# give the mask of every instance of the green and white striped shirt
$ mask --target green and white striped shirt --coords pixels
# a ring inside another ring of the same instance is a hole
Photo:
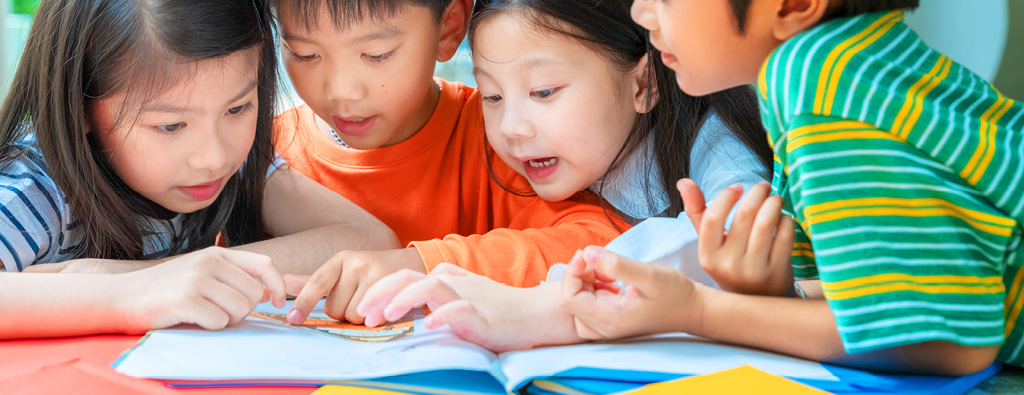
[[[970,346],[1002,346],[998,360],[1024,367],[1024,319],[1021,315],[1024,254],[1021,223],[1024,219],[1024,106],[1000,93],[980,77],[925,45],[903,21],[902,10],[832,20],[794,37],[775,50],[764,65],[758,82],[763,120],[776,153],[773,186],[798,222],[793,262],[797,278],[820,278],[847,352],[856,353],[927,341],[942,340]]]

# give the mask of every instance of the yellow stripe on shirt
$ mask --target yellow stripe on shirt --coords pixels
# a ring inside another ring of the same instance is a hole
[[[846,299],[892,292],[907,291],[933,293],[989,294],[1003,292],[1005,288],[1001,277],[995,276],[988,277],[945,275],[939,275],[917,276],[904,273],[886,273],[830,283],[822,281],[822,287],[826,296],[833,300]]]
[[[982,157],[989,146],[989,138],[988,133],[991,125],[990,120],[1001,108],[1007,99],[999,93],[996,102],[986,110],[980,118],[979,140],[975,150],[967,164],[959,174],[962,179],[968,179],[974,172],[978,166]]]
[[[996,137],[998,130],[998,122],[1002,117],[1015,103],[1012,99],[1007,98],[1004,107],[996,113],[990,122],[988,137],[988,148],[980,165],[974,170],[974,174],[966,181],[973,186],[977,184],[983,176],[992,160],[996,151]]]
[[[875,22],[885,22],[882,26],[865,39],[851,48],[843,54],[835,68],[831,73],[831,77],[826,92],[824,106],[822,110],[823,115],[828,116],[832,115],[832,109],[836,93],[839,87],[839,81],[845,68],[849,63],[853,56],[862,51],[875,42],[890,30],[898,23],[903,20],[903,15],[902,11],[895,11]]]
[[[842,42],[831,51],[824,62],[819,75],[813,110],[817,113],[824,113],[823,105],[824,105],[826,93],[829,89],[830,78],[834,72],[837,75],[836,82],[841,74],[842,70],[835,70],[836,63],[843,54],[849,49],[892,21],[902,21],[903,11],[894,11],[875,21],[864,30]],[[891,29],[891,24],[887,26]],[[834,95],[835,90],[831,90]],[[884,30],[888,31],[888,27]],[[873,40],[877,40],[876,36]]]
[[[924,109],[924,100],[931,91],[942,81],[948,76],[953,62],[943,55],[939,55],[939,59],[928,73],[921,77],[909,90],[903,105],[900,110],[891,128],[894,133],[902,139],[906,139],[910,132],[914,127]]]
[[[862,216],[900,216],[915,217],[948,216],[959,218],[979,230],[992,234],[1006,237],[1010,236],[1017,221],[1008,218],[977,211],[958,206],[946,200],[935,198],[909,199],[885,197],[839,200],[809,206],[804,210],[807,226],[837,220]]]
[[[1015,276],[1011,288],[1010,292],[1007,293],[1004,304],[1004,316],[1007,312],[1011,313],[1006,317],[1005,336],[1009,336],[1013,329],[1016,321],[1024,304],[1024,297],[1019,296],[1022,281],[1024,281],[1024,270],[1019,270]],[[1011,308],[1010,304],[1011,300],[1017,295],[1016,301]]]

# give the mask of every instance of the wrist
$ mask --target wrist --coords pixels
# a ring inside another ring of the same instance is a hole
[[[149,329],[149,325],[144,322],[134,306],[142,296],[135,293],[131,289],[136,282],[133,278],[132,272],[118,274],[102,275],[102,280],[97,280],[96,284],[101,284],[100,291],[96,293],[101,299],[97,305],[101,306],[101,314],[107,322],[113,322],[117,333],[136,333]]]
[[[677,314],[676,327],[669,331],[682,332],[687,333],[692,335],[704,337],[705,329],[705,322],[707,318],[707,312],[717,296],[723,292],[723,291],[709,287],[703,284],[695,282],[691,282],[692,286],[691,290],[684,304],[684,308],[676,310]]]
[[[539,327],[530,327],[528,333],[536,330],[530,348],[580,343],[586,341],[578,336],[575,326],[574,317],[563,310],[558,302],[561,295],[561,282],[550,282],[535,287],[522,289],[516,288],[519,293],[519,300],[524,301],[527,308],[526,313],[523,317],[527,322],[540,323]]]
[[[405,264],[404,267],[422,273],[428,273],[425,263],[418,250],[416,247],[409,247],[400,250],[403,256],[402,260]]]

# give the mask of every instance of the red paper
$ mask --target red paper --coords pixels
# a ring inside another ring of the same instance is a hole
[[[156,381],[134,378],[119,373],[109,367],[122,353],[135,345],[141,337],[120,335],[98,335],[67,338],[16,340],[0,341],[0,386],[5,394],[56,394],[71,393],[84,395],[97,394],[150,394],[154,395],[177,394],[200,395],[307,395],[315,391],[313,387],[252,387],[185,389],[171,389]]]

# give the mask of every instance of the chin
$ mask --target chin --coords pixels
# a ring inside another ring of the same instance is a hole
[[[568,191],[552,190],[548,188],[541,187],[541,188],[534,187],[534,189],[537,194],[537,196],[544,200],[553,202],[566,200],[573,196],[576,192]]]

